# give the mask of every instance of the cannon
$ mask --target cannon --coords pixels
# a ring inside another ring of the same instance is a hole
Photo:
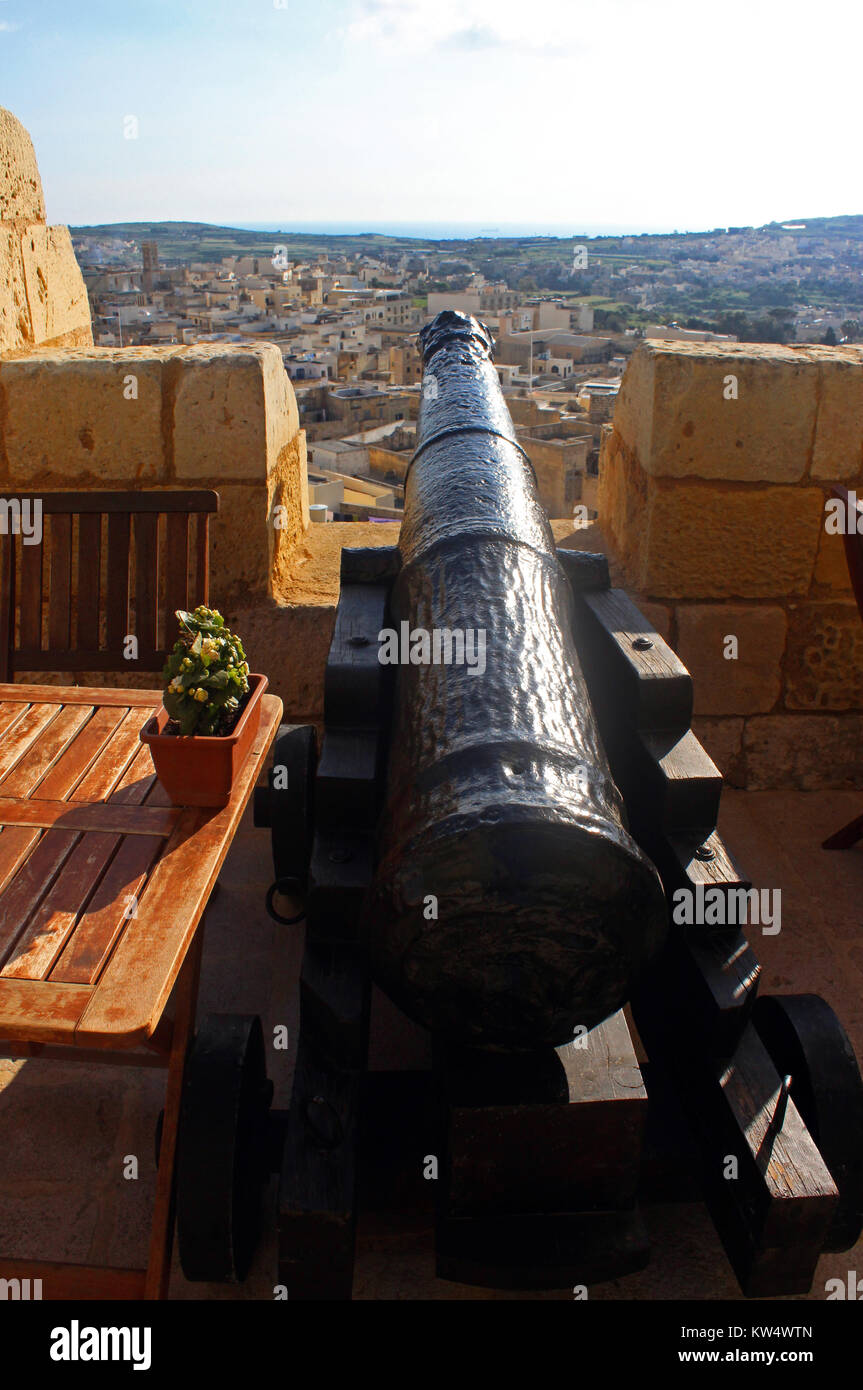
[[[625,829],[625,812],[601,744],[572,636],[572,595],[538,496],[532,464],[517,441],[491,359],[492,341],[477,321],[446,311],[421,333],[425,370],[417,447],[407,475],[399,570],[389,601],[393,636],[415,634],[408,651],[399,643],[391,747],[375,877],[365,916],[375,978],[392,998],[426,1027],[463,1041],[526,1048],[565,1043],[579,1026],[592,1027],[627,1002],[642,967],[655,955],[665,937],[667,916],[659,876]]]
[[[692,680],[680,660],[623,591],[612,587],[604,555],[556,548],[497,380],[490,333],[473,318],[447,311],[422,330],[424,373],[417,447],[408,471],[400,545],[342,552],[340,597],[325,676],[323,739],[311,725],[282,727],[268,784],[256,797],[255,822],[271,830],[275,876],[267,904],[279,922],[305,922],[298,1043],[281,1160],[278,1279],[293,1300],[351,1298],[357,1213],[410,1207],[434,1224],[437,1276],[490,1287],[578,1288],[641,1270],[651,1254],[641,1208],[651,1201],[704,1200],[745,1295],[805,1294],[821,1252],[853,1246],[863,1227],[863,1081],[841,1022],[818,996],[759,995],[760,967],[746,935],[751,887],[716,831],[722,776],[692,732]],[[401,1017],[411,1039],[411,1058],[376,1064],[383,1019]],[[674,912],[681,893],[695,910]]]

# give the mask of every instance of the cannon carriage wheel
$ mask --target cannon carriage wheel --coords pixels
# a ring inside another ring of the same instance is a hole
[[[823,998],[810,993],[758,997],[753,1010],[753,1023],[781,1076],[791,1075],[790,1095],[815,1141],[839,1191],[839,1204],[823,1247],[826,1252],[844,1251],[854,1246],[863,1228],[863,1082],[851,1043],[835,1013]]]
[[[269,1112],[274,1088],[267,1078],[262,1027],[257,1015],[208,1014],[200,1028],[186,1060],[179,1133],[176,1185],[179,1256],[184,1275],[190,1281],[239,1282],[246,1278],[260,1233],[262,1192],[269,1174]]]

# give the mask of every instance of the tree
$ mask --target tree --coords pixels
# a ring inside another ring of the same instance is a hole
[[[823,345],[836,346],[838,341],[835,331],[832,327],[828,327],[828,328],[822,340]]]
[[[860,324],[858,320],[854,319],[846,319],[841,326],[841,331],[844,338],[849,341],[854,342],[860,337]]]

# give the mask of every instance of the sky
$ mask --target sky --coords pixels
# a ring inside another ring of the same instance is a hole
[[[71,224],[170,219],[219,223],[349,221],[516,223],[684,231],[863,211],[859,124],[859,69],[863,21],[861,0],[835,0],[818,7],[790,0],[417,0],[0,0],[0,101],[24,123],[35,143],[51,221]]]

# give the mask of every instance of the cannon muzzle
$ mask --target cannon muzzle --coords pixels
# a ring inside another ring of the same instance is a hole
[[[432,1029],[471,1044],[519,1048],[559,1045],[612,1013],[626,1001],[640,971],[665,939],[667,914],[658,874],[625,828],[622,802],[601,744],[571,632],[572,598],[537,491],[531,463],[517,440],[493,363],[492,336],[474,318],[446,311],[420,333],[425,365],[417,447],[408,473],[400,545],[402,565],[391,596],[393,630],[381,634],[380,658],[398,663],[386,793],[375,878],[368,900],[366,926],[376,980],[409,1015]]]

